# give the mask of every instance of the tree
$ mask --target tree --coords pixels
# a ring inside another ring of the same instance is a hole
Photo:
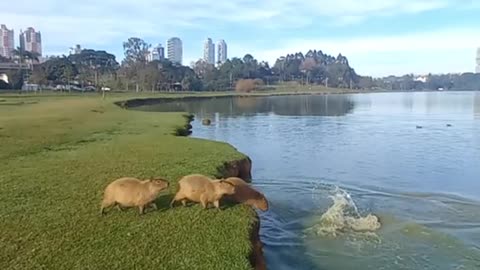
[[[215,75],[215,70],[216,72],[215,66],[207,62],[202,59],[200,59],[194,63],[192,67],[196,75],[200,78],[206,78],[209,80],[213,80]]]
[[[257,75],[258,63],[257,61],[252,55],[248,54],[243,57],[243,77],[246,78],[256,78]]]
[[[68,83],[79,74],[74,64],[67,57],[63,56],[61,57],[55,57],[51,58],[47,61],[35,67],[33,72],[33,76],[36,82],[41,82],[64,83]]]
[[[125,58],[122,64],[127,68],[126,76],[128,80],[134,80],[136,85],[136,90],[138,93],[138,83],[139,70],[144,69],[147,62],[147,58],[151,45],[139,38],[133,37],[128,39],[128,41],[123,43]]]
[[[359,79],[358,87],[361,89],[370,89],[374,87],[374,81],[372,77],[369,77],[361,76]]]
[[[74,64],[79,72],[79,78],[84,86],[86,84],[91,84],[92,82],[96,85],[98,85],[98,81],[100,76],[104,77],[106,76],[111,78],[116,77],[116,73],[119,67],[119,65],[114,55],[106,52],[107,51],[99,51],[87,49],[83,49],[79,54],[73,54],[68,57],[70,61]]]
[[[148,64],[144,69],[140,70],[139,71],[139,76],[140,80],[142,83],[142,88],[145,89],[148,87],[153,92],[157,89],[163,77],[161,72],[159,68],[159,63],[156,61]]]
[[[148,56],[151,45],[146,43],[145,41],[139,38],[133,37],[128,39],[128,41],[123,43],[125,58],[124,62],[128,64],[139,63],[143,63],[144,65],[147,61],[147,56]]]
[[[195,76],[191,76],[193,75],[191,74],[183,78],[182,83],[181,81],[182,86],[182,90],[183,89],[191,91],[200,91],[204,88],[203,87],[202,81]]]
[[[38,53],[34,52],[27,51],[21,48],[22,47],[18,47],[12,51],[14,57],[18,59],[19,63],[26,63],[39,62],[39,58],[40,56]]]
[[[307,85],[308,83],[309,85],[312,74],[312,71],[316,68],[317,64],[314,58],[306,58],[302,63],[300,67],[301,71],[306,75],[306,79],[305,81]]]
[[[74,76],[74,66],[69,64],[66,64],[63,68],[63,74],[61,75],[62,81],[68,85],[69,86],[71,81],[73,80]],[[70,91],[70,88],[67,89]]]
[[[30,81],[35,84],[42,85],[47,85],[48,83],[48,78],[47,80],[48,75],[44,66],[42,65],[38,65],[34,66],[32,73],[30,77]]]
[[[11,59],[4,57],[0,55],[0,63],[7,63],[11,62]]]

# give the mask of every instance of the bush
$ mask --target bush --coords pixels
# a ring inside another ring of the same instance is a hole
[[[257,87],[264,86],[265,84],[263,80],[258,78],[254,80],[254,82]]]
[[[238,92],[245,92],[247,93],[252,91],[256,89],[256,85],[255,80],[249,79],[242,79],[238,81],[237,81],[235,89]]]

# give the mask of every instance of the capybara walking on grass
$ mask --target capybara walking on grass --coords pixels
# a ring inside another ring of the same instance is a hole
[[[219,201],[225,194],[234,194],[235,188],[233,184],[220,180],[213,180],[203,175],[197,174],[185,176],[178,182],[178,190],[170,205],[172,208],[176,201],[181,201],[184,206],[186,206],[187,201],[200,202],[203,208],[207,208],[209,203],[212,203],[217,208],[221,207]]]
[[[104,192],[104,197],[101,206],[101,214],[104,214],[105,208],[116,205],[120,210],[122,206],[127,207],[139,207],[140,214],[143,214],[146,207],[148,206],[152,206],[157,210],[157,205],[153,202],[161,191],[169,187],[169,183],[163,179],[155,179],[141,180],[134,178],[124,177],[126,178],[121,178],[114,181],[107,186]]]
[[[225,199],[228,200],[252,206],[262,211],[267,211],[269,207],[268,202],[264,195],[256,190],[240,178],[235,177],[231,177],[224,180],[234,185],[235,185],[235,194],[225,196]]]

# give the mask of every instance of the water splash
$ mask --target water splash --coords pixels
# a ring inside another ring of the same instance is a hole
[[[312,232],[318,235],[336,237],[337,235],[349,232],[364,233],[372,233],[380,229],[381,224],[377,216],[370,214],[363,216],[359,213],[358,208],[348,192],[336,186],[335,186],[329,197],[333,201],[333,205],[324,213],[320,217],[313,226],[306,230],[308,232]]]

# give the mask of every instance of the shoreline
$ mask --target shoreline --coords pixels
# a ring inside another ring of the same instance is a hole
[[[267,270],[266,263],[263,251],[264,244],[261,242],[260,235],[261,221],[259,216],[251,206],[248,206],[252,213],[251,224],[249,230],[249,238],[252,245],[252,248],[248,257],[251,265],[254,270]],[[222,165],[218,166],[216,177],[220,178],[239,177],[247,182],[251,183],[252,177],[251,173],[252,163],[251,158],[237,150],[235,147],[227,143],[229,145],[235,149],[235,151],[244,156],[243,158],[234,160],[225,160]],[[192,131],[192,127],[191,122],[194,121],[194,116],[191,114],[182,115],[186,121],[184,126],[177,128],[173,135],[186,137],[191,135]],[[210,140],[208,140],[214,142],[216,141]]]
[[[119,269],[131,269],[137,262],[131,253],[149,254],[151,260],[142,261],[141,269],[151,268],[161,262],[168,268],[179,267],[178,263],[186,254],[191,259],[182,266],[192,268],[199,267],[207,269],[263,269],[260,265],[263,261],[262,245],[259,241],[259,220],[254,209],[241,205],[229,207],[220,213],[213,211],[205,211],[199,207],[177,207],[170,209],[166,207],[173,196],[170,191],[157,199],[157,204],[166,211],[154,211],[141,217],[131,208],[123,213],[114,211],[103,219],[98,218],[98,201],[107,182],[125,175],[130,175],[143,178],[159,175],[172,181],[171,192],[181,176],[196,172],[212,177],[219,176],[237,176],[249,178],[251,165],[250,159],[229,144],[187,137],[191,128],[192,117],[181,113],[162,113],[154,114],[132,110],[125,111],[113,103],[130,96],[109,96],[104,100],[94,95],[53,97],[40,96],[0,98],[5,106],[1,106],[0,133],[2,151],[1,155],[6,161],[0,168],[5,172],[0,191],[14,196],[7,196],[3,202],[5,206],[0,214],[10,216],[0,222],[5,229],[3,244],[17,246],[16,250],[8,249],[4,255],[5,260],[0,263],[3,269],[10,269],[12,264],[23,269],[32,269],[41,264],[48,269],[58,267],[77,269],[81,260],[82,267],[93,268],[103,267]],[[37,196],[28,196],[34,187],[41,187],[42,193]],[[57,208],[52,206],[53,199],[61,199],[65,207]],[[45,260],[52,250],[59,251],[53,260]],[[23,196],[22,207],[14,207],[19,196]],[[55,234],[57,230],[76,231],[72,234]],[[18,169],[26,166],[31,169],[19,173]],[[27,235],[31,235],[28,241],[19,241]],[[111,243],[115,243],[117,248],[111,250]],[[98,240],[92,242],[87,240],[94,237]],[[33,249],[37,250],[35,254],[28,253]],[[157,255],[156,250],[161,250],[161,256]],[[22,219],[25,215],[29,216],[28,220]],[[72,249],[76,251],[75,256],[71,254]],[[111,252],[97,252],[106,249]],[[89,259],[95,254],[96,260]],[[75,248],[82,244],[81,250]]]
[[[260,97],[281,96],[297,96],[302,95],[306,96],[311,95],[342,95],[373,94],[396,93],[430,93],[435,92],[442,93],[449,92],[447,93],[458,92],[478,92],[474,90],[437,91],[433,90],[417,91],[397,90],[389,91],[391,90],[373,91],[364,91],[345,89],[331,89],[333,90],[321,91],[277,91],[241,93],[231,92],[209,92],[167,93],[146,94],[145,97],[137,97],[127,98],[120,101],[115,101],[114,104],[125,109],[134,108],[143,106],[154,105],[170,102],[179,101],[192,101],[209,99],[226,98]]]

